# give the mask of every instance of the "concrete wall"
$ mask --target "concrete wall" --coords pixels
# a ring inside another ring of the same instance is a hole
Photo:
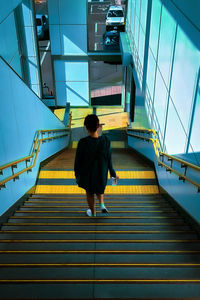
[[[26,156],[30,154],[31,149],[36,132],[42,129],[61,129],[65,127],[59,120],[26,85],[10,67],[6,62],[0,59],[0,92],[1,98],[0,121],[0,134],[1,138],[0,153],[0,165],[3,165]],[[40,150],[36,165],[29,174],[25,173],[20,175],[20,179],[14,182],[10,181],[6,184],[6,188],[0,189],[0,215],[4,212],[30,189],[35,184],[40,162],[67,146],[69,138],[65,137],[66,138],[56,139],[50,142],[41,145],[41,150]],[[11,172],[10,168],[0,175],[0,180],[8,177]],[[19,171],[22,166],[22,162],[18,169]]]

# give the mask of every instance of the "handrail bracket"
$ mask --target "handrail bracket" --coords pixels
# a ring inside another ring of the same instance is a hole
[[[13,176],[14,174],[14,168],[17,168],[17,164],[15,164],[11,166],[12,174]]]
[[[0,187],[0,191],[2,188],[6,188],[6,185],[5,184],[1,184]]]

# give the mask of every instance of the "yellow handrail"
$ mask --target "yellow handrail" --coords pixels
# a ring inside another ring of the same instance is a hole
[[[127,131],[133,131],[140,132],[153,133],[154,136],[158,135],[157,134],[156,130],[152,129],[141,128],[137,128],[133,129],[135,128],[131,128],[129,129],[128,127]]]
[[[142,132],[140,131],[147,132],[152,132],[154,135],[153,131],[156,133],[157,132],[153,130],[139,129],[127,129],[127,135],[142,139],[147,141],[151,141],[153,145],[157,160],[158,164],[163,166],[168,170],[171,172],[172,172],[179,176],[179,179],[185,180],[196,186],[198,189],[198,193],[200,190],[200,184],[192,180],[185,175],[178,172],[171,167],[165,164],[159,159],[159,155],[161,156],[165,156],[169,159],[179,162],[181,165],[200,171],[200,167],[197,166],[181,159],[175,157],[171,155],[169,155],[159,150],[160,148],[160,146],[157,138],[151,138],[138,135],[134,134],[129,134],[128,131],[132,131],[137,132],[137,131]]]
[[[12,165],[16,165],[18,163],[31,159],[33,156],[33,152],[32,154],[28,156],[21,159],[19,159],[15,161],[9,163],[2,166],[0,166],[0,170],[2,170],[12,166]]]
[[[183,160],[167,154],[163,152],[160,152],[160,155],[163,155],[180,163],[194,169],[198,171],[200,171],[200,167],[199,167],[195,165],[190,163]]]
[[[0,188],[4,186],[6,185],[4,184],[13,179],[15,180],[16,179],[23,173],[30,170],[35,166],[38,155],[40,148],[41,143],[46,141],[49,140],[60,138],[68,135],[68,133],[63,134],[61,135],[57,135],[45,138],[43,138],[39,139],[39,135],[48,132],[52,132],[52,133],[56,132],[69,131],[69,128],[64,128],[62,129],[44,130],[40,130],[37,132],[37,136],[33,143],[33,149],[31,155],[25,157],[14,161],[9,163],[2,166],[0,166],[0,170],[2,173],[2,170],[7,168],[16,166],[17,164],[21,162],[26,161],[34,157],[34,159],[33,164],[25,168],[17,173],[13,174],[0,182]],[[35,158],[34,156],[35,154]]]

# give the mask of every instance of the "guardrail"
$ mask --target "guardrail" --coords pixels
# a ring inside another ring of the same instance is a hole
[[[150,142],[153,144],[154,149],[158,164],[158,165],[166,168],[166,171],[172,172],[178,176],[180,180],[187,181],[197,187],[197,191],[200,192],[200,184],[195,181],[187,176],[187,171],[188,169],[192,169],[198,172],[200,172],[200,167],[183,160],[171,155],[168,155],[167,153],[160,151],[160,147],[156,131],[151,129],[143,129],[137,128],[139,129],[127,129],[127,135],[130,136]],[[174,161],[179,163],[180,167],[184,169],[184,173],[182,173],[178,171],[173,168],[173,163]],[[164,163],[164,158],[166,157],[169,162],[170,160],[170,166]],[[152,137],[150,137],[144,136],[144,134],[147,135],[147,134]],[[134,132],[139,134],[133,134],[130,132]]]
[[[1,181],[0,182],[0,189],[5,188],[6,188],[6,183],[11,180],[13,179],[14,181],[20,178],[18,177],[25,172],[31,172],[34,167],[36,163],[41,144],[46,142],[49,141],[69,135],[69,132],[70,128],[64,128],[62,129],[42,130],[37,131],[36,135],[33,142],[31,150],[31,154],[25,157],[6,164],[1,166],[0,167],[0,176],[3,175],[4,170],[11,168],[12,175],[9,176]],[[25,166],[23,169],[16,173],[14,171],[18,166],[21,162],[25,162]],[[48,136],[44,137],[45,134],[49,135]],[[28,166],[29,162],[31,164]],[[63,134],[59,134],[62,133],[63,131]]]

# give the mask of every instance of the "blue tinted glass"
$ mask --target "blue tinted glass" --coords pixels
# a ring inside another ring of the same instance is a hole
[[[162,135],[163,135],[164,131],[165,121],[166,110],[167,102],[167,91],[163,80],[159,71],[158,70],[156,77],[155,95],[154,98],[154,106],[158,121],[158,123],[159,123]]]
[[[145,40],[145,35],[141,27],[140,29],[139,44],[139,58],[143,69],[144,52]]]
[[[152,50],[155,57],[157,56],[158,39],[159,31],[160,19],[161,9],[161,5],[159,0],[153,0],[152,5],[151,25],[150,30],[150,46]]]
[[[146,21],[147,9],[147,5],[148,1],[145,0],[141,0],[141,17],[140,22],[142,27],[145,33],[146,29]]]
[[[149,50],[148,62],[147,77],[147,84],[151,98],[152,100],[153,98],[154,85],[155,75],[156,63],[154,58],[150,49]]]
[[[134,34],[135,38],[135,43],[138,51],[138,44],[139,40],[138,42],[139,34],[139,20],[137,16],[135,19],[135,36]]]
[[[172,53],[174,45],[174,40],[176,28],[176,23],[167,10],[163,7],[162,10],[161,28],[160,31],[159,49],[158,58],[158,65],[159,67],[166,84],[167,87],[169,83],[170,69],[171,67]]]
[[[132,5],[131,9],[132,9],[131,13],[131,17],[130,21],[132,34],[134,35],[134,27],[135,13],[135,5],[132,1]]]
[[[138,0],[135,0],[135,7],[136,15],[139,19],[140,17],[140,2],[142,1]]]
[[[199,81],[197,96],[195,108],[195,112],[194,115],[192,131],[190,143],[193,149],[193,151],[200,151],[200,117],[200,83]],[[191,152],[191,149],[190,150]]]
[[[177,113],[173,104],[170,100],[169,106],[167,124],[166,130],[165,143],[167,150],[168,154],[178,154],[183,153],[185,152],[186,136],[186,135],[183,128]]]
[[[197,75],[200,63],[200,58],[198,50],[194,46],[189,39],[182,30],[183,29],[178,28],[176,44],[174,61],[172,78],[171,95],[172,98],[177,110],[184,127],[186,131],[189,126],[190,115],[193,98],[195,87]]]
[[[132,11],[132,1],[128,1],[127,10],[127,19],[126,17],[127,24],[130,24]]]

